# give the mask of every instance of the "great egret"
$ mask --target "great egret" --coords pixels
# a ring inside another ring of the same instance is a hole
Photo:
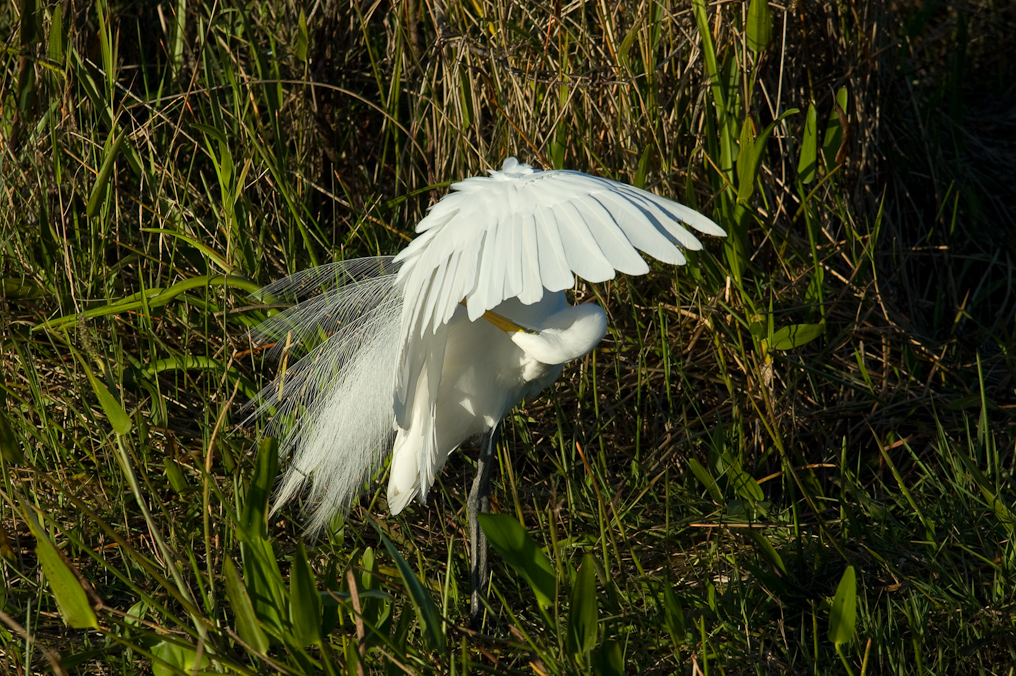
[[[617,271],[638,276],[650,269],[637,250],[670,264],[685,264],[682,249],[699,250],[702,245],[682,224],[707,235],[726,236],[720,227],[692,209],[628,185],[574,171],[540,171],[509,157],[499,171],[457,182],[417,226],[418,236],[394,258],[359,259],[320,266],[262,288],[262,299],[302,301],[258,326],[254,334],[284,357],[282,371],[274,383],[263,390],[251,420],[274,414],[266,433],[280,435],[282,453],[291,459],[280,489],[276,509],[312,479],[310,530],[315,532],[348,507],[387,456],[391,456],[387,496],[390,512],[397,515],[416,497],[423,503],[450,453],[472,437],[483,437],[476,475],[468,500],[472,565],[472,614],[476,621],[487,582],[486,541],[476,516],[489,508],[489,474],[500,421],[524,398],[534,396],[556,380],[567,362],[589,353],[606,334],[606,314],[597,304],[567,305],[564,290],[573,287],[575,275],[594,283],[609,280]],[[289,350],[311,345],[308,355],[288,366]]]

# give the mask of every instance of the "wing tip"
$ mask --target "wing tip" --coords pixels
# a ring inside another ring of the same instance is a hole
[[[719,237],[726,237],[727,233],[723,228],[710,218],[697,209],[675,202],[677,204],[682,207],[681,213],[676,214],[679,221],[691,227],[702,234]]]

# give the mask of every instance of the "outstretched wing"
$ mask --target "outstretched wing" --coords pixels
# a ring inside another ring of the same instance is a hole
[[[453,185],[453,192],[434,205],[415,229],[421,234],[394,259],[403,264],[398,277],[406,296],[404,327],[416,330],[416,336],[447,322],[458,304],[465,300],[471,321],[509,298],[518,297],[525,305],[540,301],[544,292],[565,290],[574,284],[573,273],[590,282],[612,279],[617,271],[635,276],[649,271],[638,250],[669,264],[683,265],[686,261],[681,249],[700,250],[701,243],[684,225],[704,234],[725,237],[725,232],[709,219],[690,208],[629,185],[573,171],[540,171],[509,157],[500,171],[492,171],[489,177],[471,177]]]
[[[459,303],[465,301],[470,320],[475,320],[507,299],[515,297],[527,305],[541,300],[545,290],[558,291],[572,287],[575,275],[594,283],[613,278],[617,271],[637,276],[649,270],[638,250],[669,264],[683,265],[686,261],[681,249],[701,250],[700,241],[684,226],[709,235],[725,236],[725,232],[708,218],[687,207],[635,187],[574,171],[540,171],[509,157],[500,171],[491,171],[489,177],[468,178],[452,186],[453,192],[434,205],[417,227],[418,236],[394,259],[403,264],[398,274],[404,297],[402,323],[404,348],[397,377],[396,415],[400,421],[415,391],[415,383],[423,363],[410,347],[448,322]]]

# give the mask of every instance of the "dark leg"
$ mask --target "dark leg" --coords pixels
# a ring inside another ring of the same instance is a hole
[[[490,496],[490,472],[495,459],[495,451],[499,436],[499,429],[496,425],[481,445],[476,473],[467,502],[471,551],[471,625],[477,630],[482,622],[484,606],[481,599],[485,599],[489,573],[489,566],[487,556],[487,539],[479,525],[478,514],[489,512]]]

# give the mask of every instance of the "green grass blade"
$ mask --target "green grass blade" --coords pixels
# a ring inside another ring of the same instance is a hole
[[[188,645],[166,640],[152,646],[151,651],[154,658],[151,663],[153,676],[178,676],[182,673],[189,674],[203,672],[211,667],[211,660],[206,652],[200,655],[196,649]]]
[[[579,660],[594,648],[597,636],[598,608],[596,593],[596,585],[595,562],[591,555],[587,554],[583,558],[570,597],[568,636],[569,650],[575,659]]]
[[[675,646],[682,645],[687,641],[687,629],[683,610],[675,595],[673,587],[668,580],[663,583],[663,619],[668,632],[674,642]]]
[[[757,54],[768,48],[772,42],[772,22],[771,11],[768,0],[750,0],[745,30],[748,47]]]
[[[292,627],[292,636],[298,646],[306,646],[321,642],[321,613],[320,600],[315,579],[307,558],[305,549],[302,542],[298,544],[291,571],[290,600],[290,619]]]
[[[848,102],[848,89],[844,86],[839,89],[834,100],[833,108],[828,119],[822,143],[822,153],[826,166],[830,169],[840,162],[840,151],[846,139],[846,113]]]
[[[36,541],[35,551],[60,613],[65,623],[73,629],[98,628],[98,621],[87,594],[73,568],[60,551],[50,540],[47,534],[26,506],[22,513]]]
[[[817,168],[818,133],[817,128],[817,111],[814,104],[810,104],[805,117],[805,125],[801,142],[801,149],[797,169],[799,180],[806,185],[814,181]]]
[[[591,661],[593,672],[596,676],[622,676],[625,672],[625,668],[621,645],[613,641],[605,641],[599,650],[593,653]]]
[[[9,421],[6,413],[0,409],[0,456],[5,466],[18,465],[24,461],[24,456],[21,445]],[[4,397],[0,393],[0,407],[5,404]]]
[[[260,627],[249,595],[232,560],[228,557],[223,560],[223,576],[225,580],[226,594],[234,615],[234,625],[238,635],[257,653],[265,653],[269,647],[268,639],[264,631]]]
[[[507,564],[527,581],[534,592],[541,608],[546,609],[553,604],[556,593],[556,585],[553,565],[548,557],[518,521],[508,515],[496,514],[479,514],[479,522],[490,543]]]
[[[839,646],[849,643],[853,638],[856,619],[856,574],[853,566],[848,566],[844,572],[837,587],[830,611],[829,630],[828,635],[830,641]]]
[[[98,212],[100,205],[105,197],[108,184],[118,155],[127,135],[121,132],[117,134],[104,151],[103,161],[97,173],[96,179],[86,206],[86,215],[90,218],[94,217]]]
[[[132,428],[132,421],[119,401],[112,394],[103,382],[96,377],[85,361],[80,361],[87,378],[114,432],[119,435],[127,435]]]
[[[267,438],[259,445],[254,474],[238,519],[237,535],[239,539],[246,585],[257,617],[278,637],[288,634],[288,597],[272,544],[268,536],[267,519],[270,498],[278,468],[278,447],[275,438]]]
[[[769,349],[776,351],[783,351],[793,349],[804,345],[824,335],[826,328],[824,324],[796,324],[783,327],[775,331],[769,343]]]
[[[383,544],[393,559],[406,587],[428,646],[433,651],[444,651],[446,639],[443,630],[443,621],[431,594],[421,582],[408,563],[401,555],[396,547],[375,523],[375,527],[381,536]]]
[[[717,503],[723,503],[723,497],[715,480],[706,468],[695,458],[689,458],[687,462],[688,466],[694,475],[707,490],[711,498]]]

